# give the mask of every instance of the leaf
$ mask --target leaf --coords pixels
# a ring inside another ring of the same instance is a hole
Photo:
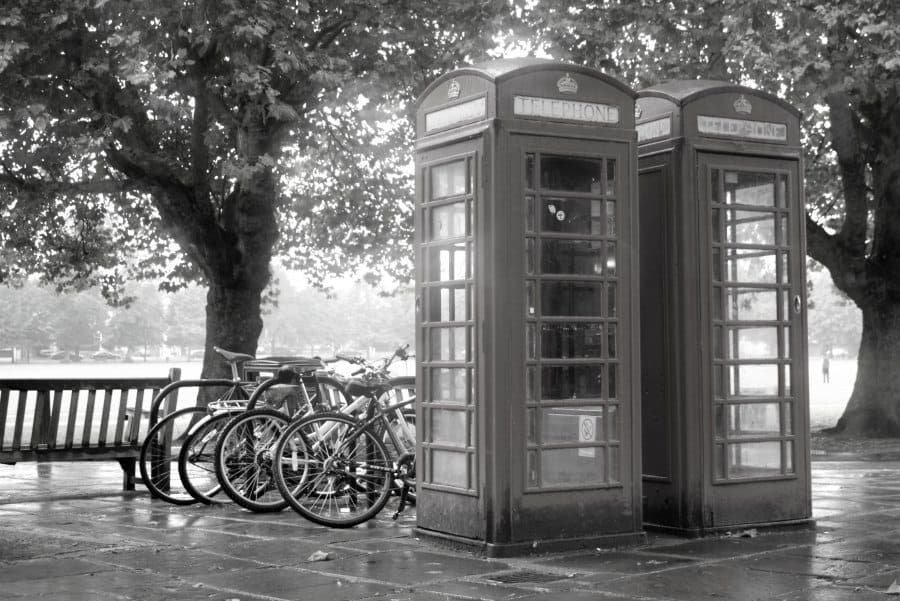
[[[319,550],[317,550],[308,557],[306,561],[315,562],[326,561],[331,558],[329,553]]]

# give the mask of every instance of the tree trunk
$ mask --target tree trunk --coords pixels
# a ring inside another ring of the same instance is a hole
[[[883,301],[863,306],[863,329],[859,352],[856,379],[853,392],[842,416],[831,432],[851,436],[874,437],[900,437],[900,303],[887,303]]]
[[[263,326],[260,310],[262,289],[244,289],[211,284],[207,296],[206,339],[202,377],[207,378],[230,378],[232,375],[229,367],[213,349],[215,345],[230,351],[256,355],[258,338]]]

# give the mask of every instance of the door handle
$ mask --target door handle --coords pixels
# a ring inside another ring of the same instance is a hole
[[[798,294],[793,297],[793,309],[796,314],[800,314],[802,307],[802,301],[801,296]]]

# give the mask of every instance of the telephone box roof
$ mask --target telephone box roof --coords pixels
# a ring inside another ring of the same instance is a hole
[[[759,97],[776,104],[799,118],[801,113],[798,109],[784,100],[776,96],[760,90],[722,81],[698,79],[699,80],[675,80],[646,88],[638,92],[638,98],[653,97],[666,99],[682,107],[689,103],[709,95],[723,93],[740,93]]]
[[[626,84],[613,77],[591,68],[585,66],[549,59],[531,57],[509,58],[492,60],[462,67],[444,74],[433,81],[419,97],[420,102],[436,87],[448,79],[462,75],[472,75],[481,77],[498,84],[511,77],[534,71],[549,69],[565,70],[571,73],[581,73],[600,80],[624,92],[633,98],[637,98],[637,93]]]

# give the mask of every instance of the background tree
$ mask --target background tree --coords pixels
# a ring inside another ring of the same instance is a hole
[[[0,347],[14,346],[26,350],[25,358],[39,350],[48,348],[55,340],[50,322],[56,305],[52,292],[31,282],[25,281],[15,287],[0,287]]]
[[[260,304],[279,234],[287,244],[304,243],[303,249],[291,248],[294,262],[317,277],[329,271],[409,268],[410,199],[408,178],[394,159],[408,154],[410,129],[396,119],[433,77],[458,63],[482,57],[491,44],[493,21],[507,10],[506,1],[398,2],[383,0],[199,0],[187,4],[179,0],[20,0],[4,8],[0,20],[0,216],[3,253],[0,278],[15,278],[36,268],[63,287],[102,283],[108,298],[116,300],[123,281],[137,277],[166,277],[170,289],[197,280],[208,287],[205,343],[254,354],[261,329]],[[225,375],[225,364],[207,351],[202,375]],[[296,196],[288,185],[303,182]]]
[[[109,316],[109,309],[100,294],[92,290],[87,290],[76,294],[63,296],[56,296],[49,323],[54,334],[59,349],[69,351],[71,356],[77,356],[83,350],[95,351],[99,349],[100,337]]]
[[[145,360],[151,347],[157,346],[163,342],[164,324],[164,306],[156,285],[151,282],[145,282],[139,285],[126,286],[126,292],[131,292],[132,300],[127,307],[119,307],[111,316],[105,330],[104,345],[108,347],[126,347],[129,356],[136,350],[141,350]]]
[[[523,9],[531,23],[558,56],[614,73],[639,89],[663,80],[682,78],[712,78],[754,85],[783,98],[804,112],[808,253],[828,269],[835,283],[862,311],[863,326],[854,391],[834,431],[857,435],[900,437],[900,276],[900,6],[895,0],[787,0],[776,3],[765,0],[647,0],[624,3],[606,0],[576,5],[558,0],[547,0]]]
[[[164,328],[166,345],[178,348],[186,357],[190,349],[203,348],[205,336],[205,291],[197,285],[190,285],[169,295],[164,314]]]

